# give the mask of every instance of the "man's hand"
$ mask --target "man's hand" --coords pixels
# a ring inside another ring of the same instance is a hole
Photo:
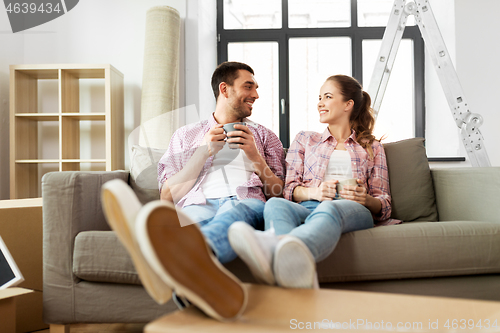
[[[189,192],[196,182],[197,178],[209,156],[213,156],[219,152],[223,147],[225,143],[224,140],[226,136],[221,124],[217,124],[210,129],[204,136],[204,143],[198,147],[186,165],[176,174],[165,181],[161,188],[160,198],[175,203],[179,202],[185,194]]]
[[[223,124],[216,124],[205,134],[204,139],[204,144],[206,144],[209,156],[214,156],[224,147],[226,135],[223,128],[222,129]]]
[[[310,188],[310,195],[311,199],[319,201],[329,201],[333,200],[336,196],[337,191],[336,190],[336,186],[338,182],[338,180],[328,180],[330,181],[325,181],[321,183],[319,187],[314,188]]]
[[[263,185],[263,193],[267,198],[274,197],[282,197],[282,193],[284,182],[280,178],[275,175],[268,165],[264,157],[260,153],[256,145],[253,134],[247,126],[239,124],[235,124],[234,127],[236,130],[227,133],[228,138],[226,142],[230,144],[230,148],[237,148],[241,149],[245,152],[246,156],[253,164],[254,171],[259,177]]]
[[[249,160],[255,163],[260,161],[261,156],[257,148],[253,134],[247,126],[239,124],[235,124],[234,127],[237,131],[228,132],[227,135],[229,137],[233,137],[227,139],[227,143],[231,144],[231,148],[235,147],[243,150]],[[239,143],[241,144],[234,144]]]

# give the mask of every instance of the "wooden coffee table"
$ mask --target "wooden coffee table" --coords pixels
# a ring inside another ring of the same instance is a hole
[[[245,284],[249,292],[249,301],[245,312],[241,318],[234,322],[224,323],[211,319],[193,307],[164,316],[148,324],[144,329],[144,333],[185,332],[268,332],[326,330],[353,332],[372,332],[376,331],[413,332],[500,332],[500,302],[394,294],[370,292],[323,289],[319,290],[289,289],[261,285]]]

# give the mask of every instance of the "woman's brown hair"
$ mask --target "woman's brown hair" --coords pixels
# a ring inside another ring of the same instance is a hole
[[[356,140],[369,154],[370,158],[373,158],[373,151],[371,145],[375,139],[373,132],[375,121],[373,110],[371,107],[371,99],[368,93],[364,91],[360,83],[355,78],[344,75],[335,75],[327,78],[327,81],[333,81],[346,101],[352,100],[354,103],[353,109],[350,116],[350,126],[356,133]]]

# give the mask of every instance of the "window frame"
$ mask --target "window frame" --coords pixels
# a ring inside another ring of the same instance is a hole
[[[357,0],[351,0],[351,26],[334,28],[288,28],[288,0],[282,0],[282,27],[278,29],[224,29],[224,0],[217,0],[217,60],[219,64],[228,60],[228,44],[238,42],[277,42],[279,55],[279,100],[285,100],[285,111],[280,110],[279,121],[279,137],[284,147],[288,148],[290,144],[289,107],[289,38],[326,37],[347,37],[351,38],[352,75],[367,89],[369,83],[363,84],[363,68],[362,63],[363,57],[362,42],[366,39],[382,39],[385,31],[385,27],[358,27]],[[415,137],[425,137],[425,45],[419,29],[417,25],[406,27],[402,39],[413,39],[414,65],[414,125]]]

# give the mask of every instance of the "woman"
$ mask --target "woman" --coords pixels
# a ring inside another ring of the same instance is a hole
[[[256,278],[265,283],[298,288],[312,288],[317,286],[316,263],[333,253],[342,233],[370,228],[376,224],[395,224],[400,222],[389,219],[391,212],[391,202],[385,153],[382,145],[372,134],[375,121],[371,107],[371,98],[354,78],[343,75],[336,75],[328,78],[321,88],[318,105],[320,122],[329,125],[322,134],[309,131],[299,133],[290,147],[286,158],[287,171],[283,198],[272,198],[266,203],[264,214],[266,232],[254,231],[248,224],[236,222],[229,230],[230,242],[236,252],[247,264]],[[336,187],[338,181],[355,177],[357,185],[345,187],[337,194]]]

